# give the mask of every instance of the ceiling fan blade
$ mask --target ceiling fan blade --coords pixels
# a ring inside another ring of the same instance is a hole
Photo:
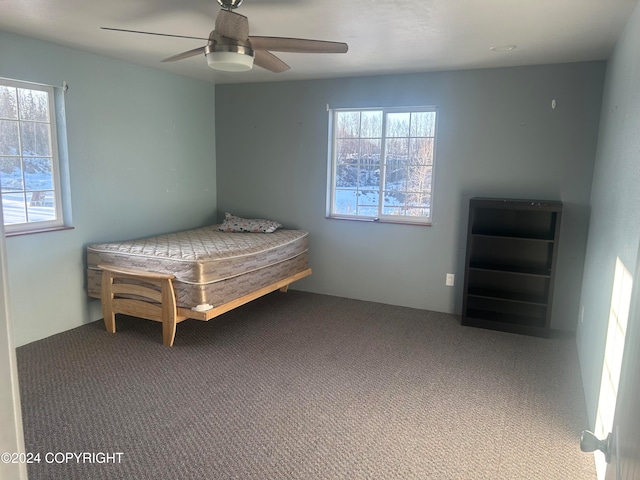
[[[123,32],[141,34],[161,36],[169,37],[182,38],[202,40],[208,41],[208,38],[188,36],[168,34],[141,31],[122,29],[106,27],[100,27],[101,29],[106,30]]]
[[[282,52],[305,53],[345,53],[349,50],[347,43],[317,40],[293,38],[256,36],[251,36],[249,39],[254,50],[266,50]]]
[[[198,47],[198,48],[183,52],[167,58],[163,59],[162,62],[171,62],[188,58],[200,54],[204,54],[205,47]]]
[[[247,17],[241,15],[231,11],[221,9],[216,18],[215,25],[215,30],[219,35],[236,40],[244,41],[248,38],[249,32],[249,26]]]
[[[264,50],[255,51],[254,64],[265,69],[275,73],[280,73],[289,70],[290,68],[287,64],[277,57],[269,52]]]

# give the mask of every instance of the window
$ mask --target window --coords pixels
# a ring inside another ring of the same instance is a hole
[[[331,146],[328,197],[328,217],[339,218],[426,224],[430,224],[432,216],[432,193],[436,122],[436,109],[432,107],[416,107],[412,108],[339,109],[330,110],[330,128]]]
[[[61,192],[56,123],[56,112],[53,87],[4,79],[0,78],[0,193],[5,230],[7,234],[49,229],[63,226],[62,199]]]

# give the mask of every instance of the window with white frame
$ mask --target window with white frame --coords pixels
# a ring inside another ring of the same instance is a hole
[[[345,109],[330,110],[330,161],[327,209],[329,217],[338,218],[425,224],[430,224],[432,216],[432,196],[436,127],[436,107],[404,107],[399,108]]]
[[[7,233],[16,233],[60,227],[64,225],[60,184],[60,176],[56,124],[56,113],[53,87],[5,79],[0,78],[0,193],[5,229]]]

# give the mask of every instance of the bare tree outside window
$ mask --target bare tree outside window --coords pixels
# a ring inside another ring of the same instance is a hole
[[[329,216],[334,217],[397,221],[411,223],[430,223],[432,211],[432,191],[436,122],[436,110],[431,107],[400,109],[332,110],[332,155],[331,162]]]
[[[7,232],[45,228],[62,224],[60,193],[57,170],[58,166],[57,149],[55,135],[55,114],[53,98],[53,88],[49,87],[8,80],[0,79],[0,194],[4,220]]]

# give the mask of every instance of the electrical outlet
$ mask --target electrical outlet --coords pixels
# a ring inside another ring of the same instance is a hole
[[[445,281],[446,286],[454,286],[455,284],[455,274],[451,273],[447,273],[446,276],[446,283]]]

